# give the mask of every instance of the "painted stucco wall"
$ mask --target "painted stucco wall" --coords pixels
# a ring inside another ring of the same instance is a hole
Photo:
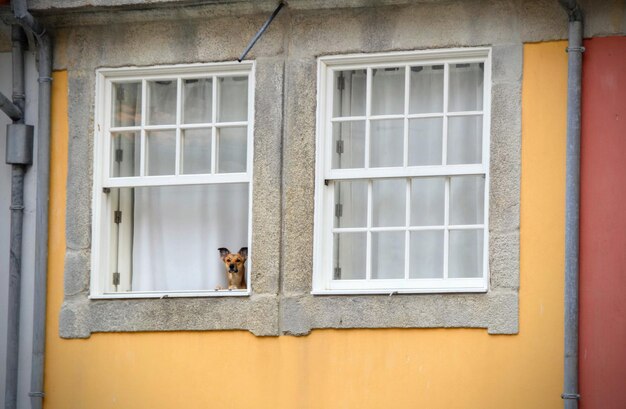
[[[64,297],[65,216],[68,144],[68,74],[63,71],[55,71],[53,85],[52,162],[47,350],[45,372],[45,409],[152,407],[157,408],[186,407],[330,408],[345,407],[374,408],[392,407],[463,408],[561,408],[563,309],[563,269],[565,112],[567,61],[563,42],[524,45],[522,101],[522,138],[520,286],[520,331],[516,336],[490,335],[483,329],[397,329],[315,330],[306,337],[258,337],[243,331],[95,334],[88,339],[63,340],[58,337],[59,313]]]
[[[626,197],[626,106],[626,37],[609,37],[586,40],[584,45],[586,49],[583,62],[581,161],[581,180],[580,331],[580,389],[582,409],[620,409],[626,407],[626,347],[626,304],[624,297],[626,286],[626,214],[623,208]]]

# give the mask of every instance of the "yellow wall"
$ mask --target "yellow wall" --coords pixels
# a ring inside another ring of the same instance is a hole
[[[45,377],[45,409],[98,408],[388,408],[560,408],[562,383],[564,180],[566,73],[565,42],[526,45],[524,51],[521,243],[520,334],[513,336],[491,336],[481,329],[341,330],[318,330],[306,337],[258,338],[246,332],[199,332],[94,334],[89,340],[63,340],[58,337],[58,317],[63,295],[63,270],[67,148],[67,76],[65,72],[55,72],[53,85],[53,134],[47,351]]]

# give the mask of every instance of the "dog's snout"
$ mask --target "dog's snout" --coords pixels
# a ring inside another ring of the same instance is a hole
[[[230,270],[234,270],[235,269],[235,265],[233,264],[229,264],[229,268]]]

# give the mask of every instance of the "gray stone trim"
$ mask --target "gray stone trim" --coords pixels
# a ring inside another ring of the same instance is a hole
[[[249,56],[256,61],[255,123],[251,268],[251,297],[89,300],[88,295],[91,248],[91,206],[95,70],[100,67],[139,66],[234,60],[266,16],[258,14],[239,16],[229,15],[180,23],[173,21],[132,25],[71,27],[55,32],[55,67],[69,70],[69,167],[68,171],[65,278],[65,298],[60,315],[60,335],[65,338],[84,338],[95,332],[128,331],[247,330],[257,335],[304,335],[316,328],[406,328],[461,327],[486,328],[491,334],[513,334],[519,331],[519,261],[522,44],[520,38],[521,20],[508,23],[521,9],[515,2],[487,2],[468,9],[462,2],[436,2],[395,7],[329,10],[284,10]],[[473,46],[493,46],[490,187],[490,287],[487,293],[320,296],[311,295],[314,214],[317,57],[322,55]],[[471,28],[457,23],[472,20]]]

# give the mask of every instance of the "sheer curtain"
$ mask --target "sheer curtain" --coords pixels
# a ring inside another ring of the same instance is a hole
[[[123,220],[122,237],[118,257],[128,252],[132,291],[177,291],[212,290],[217,286],[227,286],[225,271],[217,249],[224,246],[234,252],[248,244],[249,183],[145,187],[119,189],[120,201],[124,216],[133,220]],[[246,172],[247,130],[245,126],[216,128],[216,146],[212,146],[212,126],[208,125],[192,130],[181,130],[181,153],[176,151],[176,130],[146,130],[146,176],[174,175],[176,154],[181,154],[181,173],[211,173],[211,150],[216,148],[214,169],[219,173]],[[193,124],[208,124],[212,122],[212,104],[218,103],[217,113],[220,122],[247,120],[247,79],[219,78],[219,101],[212,101],[212,79],[183,80],[182,123]],[[172,125],[176,123],[177,87],[176,81],[147,81],[146,125]],[[121,162],[113,176],[139,176],[140,134],[119,135],[116,148],[125,150]],[[126,120],[113,126],[137,126],[141,124],[141,83],[124,86],[122,105]]]
[[[439,177],[362,180],[335,182],[336,211],[334,224],[335,228],[367,227],[368,183],[371,183],[371,227],[403,227],[407,225],[407,183],[410,187],[409,226],[444,226],[446,176]],[[446,164],[443,153],[443,117],[408,119],[407,166],[482,163],[482,115],[448,116]],[[347,232],[334,234],[334,279],[365,279],[366,255],[370,257],[372,279],[404,278],[406,233],[399,231],[371,231],[371,244],[368,252],[366,232]],[[410,67],[409,114],[444,114],[444,65]],[[443,278],[444,234],[441,228],[409,232],[409,278]],[[374,119],[370,119],[369,167],[402,167],[404,163],[404,119]],[[450,225],[483,224],[484,178],[480,176],[450,176]],[[449,64],[448,112],[482,111],[483,68],[478,64]],[[405,115],[405,67],[372,70],[371,115]],[[482,229],[470,230],[450,230],[449,247],[449,277],[480,276],[482,272]],[[333,123],[333,168],[361,168],[365,166],[365,121],[354,120]],[[366,70],[353,70],[336,73],[333,117],[365,116],[366,90]]]

